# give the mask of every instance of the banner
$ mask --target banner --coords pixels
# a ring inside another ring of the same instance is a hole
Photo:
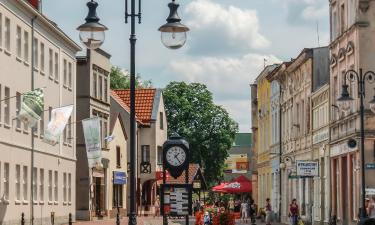
[[[41,89],[35,89],[37,90],[26,92],[22,97],[22,101],[20,111],[17,118],[21,121],[28,124],[30,127],[34,127],[39,120],[41,120],[41,115],[43,114],[44,110],[44,97],[43,90]]]
[[[226,173],[239,174],[243,174],[248,172],[249,168],[249,163],[247,154],[230,154],[228,158],[225,161],[225,165],[224,172]]]
[[[101,118],[96,117],[94,118],[86,119],[82,121],[82,123],[84,134],[86,148],[89,168],[93,168],[101,165],[101,159],[102,157],[101,150],[100,119]]]
[[[60,107],[62,108],[53,109],[51,113],[51,120],[48,124],[46,129],[45,130],[44,135],[44,139],[43,141],[53,146],[57,144],[62,133],[72,113],[73,109],[73,105],[69,105],[71,106]]]

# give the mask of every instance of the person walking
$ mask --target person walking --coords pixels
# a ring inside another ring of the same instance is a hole
[[[271,221],[272,209],[270,202],[270,199],[268,198],[267,197],[266,202],[265,211],[266,215],[265,219],[266,225],[271,225]]]
[[[230,198],[229,202],[228,203],[228,207],[230,212],[233,213],[234,211],[235,206],[235,202],[234,202],[233,198]]]
[[[154,218],[159,216],[160,214],[160,202],[159,197],[158,195],[155,201],[154,206],[155,211]]]
[[[375,196],[372,196],[370,201],[368,205],[368,217],[371,218],[375,219]]]
[[[244,199],[243,202],[241,204],[241,216],[242,222],[247,223],[248,215],[248,205],[246,201]]]
[[[291,223],[291,225],[298,225],[299,212],[299,208],[297,202],[297,200],[295,199],[293,199],[291,204],[289,206],[289,215]]]

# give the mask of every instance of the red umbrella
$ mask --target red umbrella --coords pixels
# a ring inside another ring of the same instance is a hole
[[[213,188],[213,191],[225,193],[242,193],[251,192],[252,190],[252,184],[250,180],[245,177],[246,176],[241,175],[241,176],[231,182],[227,183],[224,183],[220,185]]]

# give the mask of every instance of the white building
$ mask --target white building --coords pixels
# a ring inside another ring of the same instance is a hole
[[[81,48],[65,34],[52,22],[41,14],[26,1],[16,0],[0,0],[0,147],[0,197],[0,223],[8,225],[20,223],[21,213],[25,213],[26,223],[30,222],[31,212],[34,212],[34,224],[49,224],[54,213],[55,224],[67,223],[69,213],[75,214],[75,171],[76,163],[75,140],[75,128],[70,122],[56,147],[43,142],[44,127],[48,123],[52,108],[75,104],[76,81],[76,64],[75,55]],[[45,112],[33,135],[29,126],[15,119],[20,107],[22,93],[32,90],[32,74],[34,74],[34,88],[44,88],[44,101]],[[75,109],[70,121],[75,122]],[[34,151],[34,167],[32,168],[32,153]],[[34,143],[34,149],[32,152],[32,138]],[[35,198],[31,200],[31,190]],[[32,174],[34,182],[30,183]]]

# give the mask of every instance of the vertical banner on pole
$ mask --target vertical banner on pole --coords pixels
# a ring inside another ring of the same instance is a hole
[[[51,113],[51,120],[48,124],[46,129],[45,129],[43,141],[53,146],[57,144],[59,140],[59,138],[65,127],[66,126],[70,116],[71,116],[73,109],[73,105],[69,105],[71,106],[60,107],[62,108],[53,109]]]
[[[98,166],[101,167],[101,160],[102,158],[101,147],[100,118],[96,117],[94,118],[86,119],[82,121],[83,128],[85,141],[86,148],[89,168],[93,168]]]
[[[35,89],[35,90],[27,92],[23,94],[21,106],[20,111],[17,118],[26,123],[31,127],[34,127],[41,118],[42,115],[44,111],[44,94],[42,89]]]

